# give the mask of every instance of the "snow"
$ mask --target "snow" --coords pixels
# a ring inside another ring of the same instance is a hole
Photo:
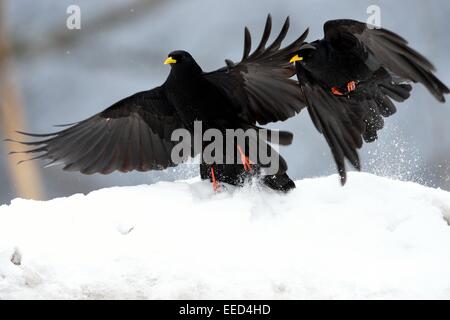
[[[296,181],[297,189],[285,196],[253,185],[214,194],[209,183],[193,180],[128,187],[116,187],[43,202],[19,199],[0,207],[0,299],[114,299],[119,298],[134,299],[382,299],[450,298],[450,193],[409,182],[397,181],[362,173],[350,173],[347,186],[341,189],[335,176]]]

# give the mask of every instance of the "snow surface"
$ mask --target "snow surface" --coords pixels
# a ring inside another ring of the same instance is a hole
[[[407,298],[450,298],[450,193],[409,182],[396,181],[361,173],[351,173],[345,188],[339,187],[337,176],[297,181],[297,189],[286,196],[254,186],[214,194],[209,183],[194,180],[130,187],[116,187],[44,202],[17,199],[0,207],[0,299],[35,298],[115,299],[120,298],[155,299],[244,299],[251,298],[274,299]]]

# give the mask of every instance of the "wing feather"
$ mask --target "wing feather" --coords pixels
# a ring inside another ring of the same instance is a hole
[[[175,110],[166,99],[163,88],[159,87],[152,90],[138,93],[122,100],[96,115],[73,125],[58,132],[47,134],[37,134],[20,132],[20,134],[34,138],[41,138],[41,140],[29,142],[14,141],[30,147],[28,150],[12,153],[41,154],[29,160],[40,159],[47,159],[51,161],[47,165],[62,164],[67,171],[79,171],[85,174],[101,173],[106,174],[116,171],[127,172],[134,170],[144,171],[151,170],[158,170],[177,165],[171,161],[171,151],[175,143],[170,138],[174,129],[184,127]]]
[[[373,57],[379,64],[398,76],[404,79],[423,84],[438,101],[445,102],[444,95],[450,93],[449,88],[434,75],[435,68],[431,62],[418,52],[410,47],[405,39],[391,31],[381,28],[370,27],[364,23],[352,20],[334,20],[326,22],[324,26],[325,39],[331,42],[337,47],[347,45],[349,41],[358,41],[371,53]]]
[[[336,97],[314,82],[308,75],[305,70],[299,69],[299,75],[301,91],[308,106],[308,112],[313,123],[319,132],[323,134],[330,148],[340,176],[341,183],[345,185],[346,179],[346,173],[345,158],[358,170],[362,168],[357,150],[362,147],[363,141],[362,136],[365,132],[366,128],[365,120],[368,113],[367,105],[362,102],[349,99]]]
[[[204,74],[205,78],[230,98],[233,105],[233,110],[239,110],[239,116],[250,123],[266,124],[270,122],[283,121],[297,114],[305,105],[299,90],[297,81],[290,79],[295,73],[295,68],[289,61],[294,52],[298,50],[304,42],[307,35],[307,31],[286,47],[281,49],[281,45],[287,34],[289,27],[289,18],[287,18],[279,34],[271,44],[267,45],[272,29],[272,19],[270,14],[267,18],[262,38],[255,51],[251,54],[251,34],[245,27],[244,53],[241,62],[234,64],[228,60],[227,66],[218,70]]]

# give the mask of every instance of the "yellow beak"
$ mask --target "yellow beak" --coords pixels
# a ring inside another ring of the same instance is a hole
[[[165,65],[172,64],[178,63],[176,62],[178,61],[172,58],[172,57],[168,57],[164,62]]]
[[[295,55],[295,56],[291,58],[290,63],[294,63],[298,61],[302,61],[303,59],[303,57],[298,56],[300,55]]]

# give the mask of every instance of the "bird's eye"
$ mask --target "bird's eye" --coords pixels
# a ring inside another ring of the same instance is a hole
[[[304,53],[304,57],[307,59],[309,59],[313,57],[315,53],[315,50],[306,50]]]

